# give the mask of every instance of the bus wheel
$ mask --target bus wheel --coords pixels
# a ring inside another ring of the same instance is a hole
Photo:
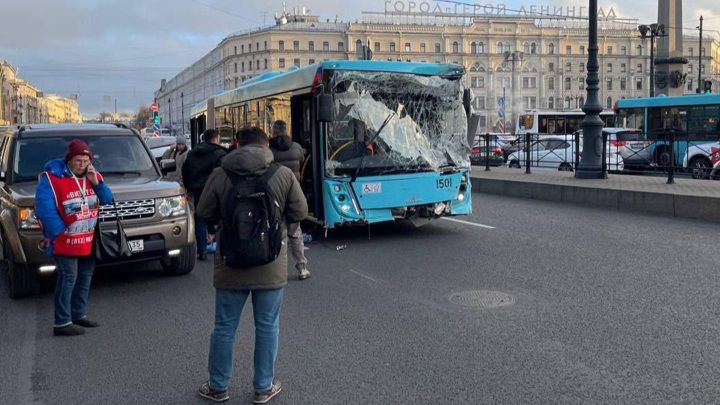
[[[658,148],[655,153],[655,162],[659,167],[666,168],[670,165],[672,156],[669,149],[662,147],[664,148]]]
[[[569,172],[573,171],[573,169],[571,165],[569,163],[565,162],[563,163],[561,163],[558,170],[561,171],[569,171]]]
[[[695,179],[709,179],[709,171],[712,166],[710,161],[705,157],[699,157],[692,160],[689,165],[692,177]]]

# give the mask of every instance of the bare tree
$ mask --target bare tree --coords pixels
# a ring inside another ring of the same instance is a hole
[[[150,119],[150,111],[146,105],[142,104],[139,108],[138,112],[136,116],[135,129],[141,130],[147,126]]]

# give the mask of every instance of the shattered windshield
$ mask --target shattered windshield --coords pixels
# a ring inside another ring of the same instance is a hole
[[[462,91],[460,80],[397,73],[348,71],[335,71],[330,79],[330,92],[334,97],[335,121],[329,125],[328,134],[325,140],[327,153],[326,169],[328,176],[361,175],[376,175],[437,170],[448,167],[468,167],[470,150],[467,139],[467,118],[462,102]]]

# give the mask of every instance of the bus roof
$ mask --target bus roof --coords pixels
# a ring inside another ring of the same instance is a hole
[[[652,98],[622,99],[617,101],[617,108],[620,109],[654,107],[684,106],[699,105],[705,105],[720,104],[720,94],[692,94],[694,95],[674,96],[659,96]]]
[[[215,96],[215,107],[219,107],[234,104],[238,102],[289,92],[308,90],[312,87],[313,81],[318,68],[338,70],[375,71],[381,72],[404,73],[428,76],[446,76],[461,77],[465,72],[463,67],[455,64],[443,63],[423,63],[379,61],[368,61],[362,60],[356,61],[338,60],[321,62],[301,68],[292,68],[284,72],[269,72],[243,82],[238,88],[220,93]],[[191,116],[203,113],[207,108],[207,99],[192,107]]]

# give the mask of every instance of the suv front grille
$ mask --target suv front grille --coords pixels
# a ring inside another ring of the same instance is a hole
[[[155,199],[144,199],[142,200],[129,200],[116,202],[117,212],[121,220],[148,218],[154,216],[155,212]],[[99,210],[99,218],[101,222],[115,219],[116,215],[115,207],[111,204],[106,205],[102,205]]]

